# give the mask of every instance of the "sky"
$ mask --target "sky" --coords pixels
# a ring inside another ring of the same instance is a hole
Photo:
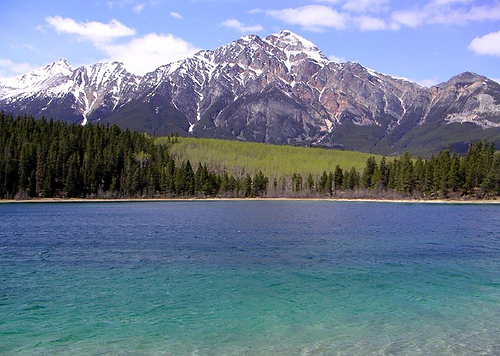
[[[500,81],[500,0],[247,0],[118,0],[102,1],[32,0],[2,0],[0,28],[0,78],[13,77],[64,58],[74,67],[107,61],[121,61],[130,72],[142,75],[164,64],[189,57],[202,49],[215,49],[247,34],[256,34],[262,37],[288,29],[316,44],[327,57],[336,62],[354,61],[379,72],[409,79],[428,86],[443,82],[462,72],[471,71]]]

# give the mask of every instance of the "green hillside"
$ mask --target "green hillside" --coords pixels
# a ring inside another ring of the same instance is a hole
[[[179,162],[188,159],[193,163],[202,162],[206,163],[208,168],[217,171],[227,171],[236,175],[247,173],[252,174],[260,170],[269,177],[290,176],[296,173],[306,176],[310,173],[317,176],[321,175],[323,171],[334,171],[336,164],[346,171],[353,167],[361,172],[365,166],[367,158],[374,155],[359,152],[301,147],[271,145],[260,143],[254,143],[235,141],[193,138],[177,138],[178,142],[171,145],[170,150],[171,155]],[[163,137],[156,139],[161,143],[167,143],[168,138]],[[378,156],[377,161],[382,157]]]

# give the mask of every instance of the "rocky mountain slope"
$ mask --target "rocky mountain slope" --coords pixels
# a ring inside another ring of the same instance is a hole
[[[352,62],[338,63],[329,61],[314,44],[288,30],[263,38],[253,35],[244,36],[229,44],[212,51],[202,51],[185,60],[164,65],[142,77],[128,73],[121,63],[101,63],[74,69],[64,59],[13,79],[0,80],[0,109],[8,112],[29,114],[85,124],[89,122],[115,123],[120,126],[155,134],[177,134],[282,144],[307,145],[342,148],[388,154],[408,151],[418,154],[428,155],[449,145],[460,151],[465,150],[469,141],[485,138],[500,142],[500,84],[474,73],[464,73],[429,89],[410,81],[379,73]]]

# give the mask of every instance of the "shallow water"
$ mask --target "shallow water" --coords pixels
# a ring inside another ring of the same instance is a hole
[[[188,201],[180,202],[120,203],[0,204],[0,354],[33,355],[343,355],[349,354],[420,355],[500,354],[500,209],[499,205],[399,204],[311,201]]]

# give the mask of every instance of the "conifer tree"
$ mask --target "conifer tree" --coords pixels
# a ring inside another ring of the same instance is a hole
[[[252,179],[248,173],[245,176],[244,182],[243,183],[244,197],[253,197],[253,192],[254,194],[253,188]]]
[[[343,185],[343,183],[345,178],[342,170],[340,166],[341,165],[336,165],[333,176],[333,188],[335,195],[338,189],[339,191]]]
[[[259,171],[254,175],[253,184],[253,194],[256,196],[261,196],[267,193],[267,187],[269,180],[261,171]]]

